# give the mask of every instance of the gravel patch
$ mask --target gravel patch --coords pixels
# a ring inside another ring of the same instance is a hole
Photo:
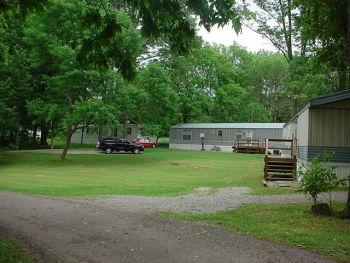
[[[224,188],[214,191],[213,189],[201,187],[202,188],[196,188],[192,193],[185,195],[173,197],[155,197],[133,196],[108,196],[88,198],[69,198],[70,200],[98,206],[107,207],[111,209],[130,211],[168,211],[181,212],[204,213],[213,213],[233,209],[245,204],[258,203],[266,204],[289,203],[297,203],[310,202],[312,201],[303,194],[278,195],[262,196],[258,196],[250,195],[250,189],[247,187],[238,187]],[[335,192],[333,195],[333,200],[338,201],[345,201],[347,196],[347,192]],[[328,195],[320,195],[320,201],[325,201],[328,199]]]

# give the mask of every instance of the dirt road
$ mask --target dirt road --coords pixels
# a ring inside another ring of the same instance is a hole
[[[19,234],[32,248],[42,252],[43,262],[179,262],[183,263],[188,262],[237,262],[241,263],[248,262],[252,263],[275,262],[333,262],[322,258],[316,254],[265,241],[258,240],[248,236],[199,223],[189,223],[181,221],[157,216],[143,212],[133,212],[106,208],[98,205],[77,203],[71,200],[66,200],[44,197],[28,196],[14,193],[0,192],[0,227],[14,234]]]

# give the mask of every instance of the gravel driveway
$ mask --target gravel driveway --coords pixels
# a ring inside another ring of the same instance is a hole
[[[181,212],[204,213],[213,213],[230,209],[236,208],[241,205],[252,203],[264,203],[268,204],[279,203],[295,203],[310,202],[310,199],[303,194],[278,195],[260,196],[249,195],[250,191],[248,187],[232,187],[218,190],[215,192],[209,188],[196,188],[191,194],[173,197],[155,197],[133,196],[108,196],[92,198],[69,198],[69,200],[82,203],[96,205],[111,209],[119,209],[127,211],[168,211]],[[336,192],[332,194],[334,201],[345,201],[347,197],[347,192]],[[328,196],[326,195],[320,195],[320,200],[327,200]]]
[[[192,262],[211,263],[215,262],[250,263],[299,263],[303,262],[307,263],[334,262],[313,253],[291,247],[257,239],[237,232],[233,232],[200,223],[191,223],[173,219],[160,217],[144,212],[133,212],[120,209],[108,209],[103,205],[91,201],[84,203],[78,200],[67,200],[54,198],[31,196],[6,192],[0,192],[0,228],[23,238],[33,251],[40,251],[40,262],[101,262],[143,262],[148,263],[167,262],[178,262],[183,263]]]
[[[211,213],[235,208],[243,204],[254,203],[285,203],[308,202],[307,198],[302,194],[294,195],[256,196],[249,195],[249,188],[243,187],[232,187],[214,191],[209,188],[198,188],[188,195],[172,197],[111,196],[83,198],[64,198],[22,195],[17,193],[0,192],[0,234],[5,232],[13,236],[20,236],[34,253],[40,262],[109,262],[153,262],[179,262],[183,263],[192,262],[210,263],[214,262],[253,263],[333,262],[317,254],[290,247],[256,239],[252,237],[200,223],[185,222],[179,220],[155,216],[150,212],[157,211],[168,211],[202,213]],[[346,193],[339,192],[333,194],[333,200],[346,200]],[[74,153],[96,154],[96,151],[74,151]],[[327,199],[325,195],[320,199]],[[43,152],[48,150],[36,151]]]

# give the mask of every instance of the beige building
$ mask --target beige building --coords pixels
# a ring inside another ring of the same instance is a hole
[[[340,92],[316,98],[312,100],[290,121],[284,125],[283,133],[283,137],[288,139],[297,138],[297,150],[298,166],[309,163],[313,157],[321,155],[325,152],[330,153],[330,165],[334,166],[336,174],[340,178],[347,177],[350,173],[350,90]]]

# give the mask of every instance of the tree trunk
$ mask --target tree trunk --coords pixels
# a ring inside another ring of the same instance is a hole
[[[41,134],[40,145],[48,145],[47,140],[49,133],[48,135],[48,131],[47,124],[45,123],[41,125]]]
[[[346,71],[340,71],[338,72],[339,78],[339,85],[338,90],[341,91],[345,90],[346,88]]]
[[[19,150],[20,138],[20,130],[18,129],[15,134],[15,138],[16,150]]]
[[[287,7],[288,25],[288,31],[287,35],[288,35],[287,41],[288,53],[289,60],[292,61],[293,59],[293,55],[292,34],[293,27],[292,26],[292,5],[291,0],[288,0],[287,3]]]
[[[292,108],[292,116],[295,116],[297,113],[297,106],[296,97],[296,93],[294,89],[293,88],[292,95],[292,100],[291,102],[292,106],[291,104]]]
[[[63,151],[61,155],[61,161],[64,161],[69,148],[70,148],[71,142],[71,138],[73,134],[74,130],[72,126],[69,126],[66,137],[66,141]]]
[[[80,145],[83,145],[84,143],[84,130],[85,132],[84,125],[81,129],[81,138]]]
[[[9,136],[10,143],[15,143],[15,132],[12,130],[11,129]]]
[[[55,137],[54,123],[55,122],[51,121],[51,141],[50,145],[51,144],[50,148],[53,149],[54,149],[54,135]]]
[[[38,129],[37,125],[34,125],[33,127],[32,142],[33,144],[37,144],[36,143],[37,127]]]
[[[123,132],[123,138],[126,139],[127,135],[127,127],[128,123],[128,119],[127,115],[124,119],[124,122],[123,127],[124,125],[123,129],[124,127]]]
[[[347,20],[346,24],[347,32],[347,48],[346,52],[347,56],[346,60],[347,62],[347,69],[350,70],[350,0],[347,0]],[[347,88],[345,85],[345,89]]]
[[[349,179],[348,182],[348,196],[346,205],[342,214],[342,218],[345,218],[350,219],[350,176],[347,178]]]
[[[20,128],[18,128],[15,133],[15,138],[16,150],[19,150],[20,138]],[[20,123],[20,114],[19,107],[16,107],[17,113],[17,115],[16,115],[18,126]]]
[[[0,146],[4,146],[6,142],[6,137],[4,133],[2,133],[0,137]]]

